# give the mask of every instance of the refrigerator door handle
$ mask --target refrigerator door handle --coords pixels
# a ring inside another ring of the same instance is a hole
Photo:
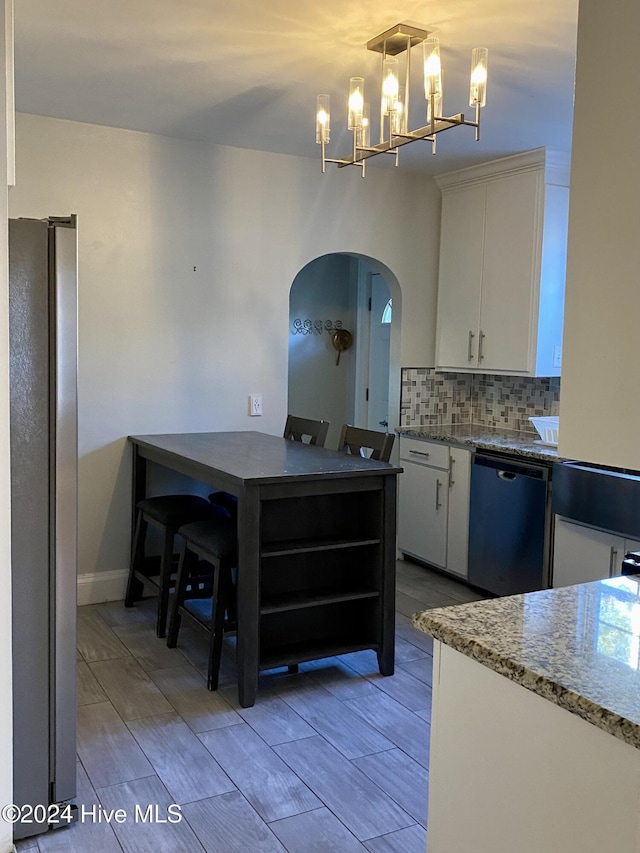
[[[74,216],[71,224],[50,219],[50,278],[55,316],[52,346],[52,399],[54,430],[54,441],[50,457],[55,498],[52,502],[53,519],[51,527],[54,537],[52,544],[55,567],[52,577],[55,587],[52,591],[52,625],[55,655],[51,685],[53,697],[52,711],[54,715],[55,772],[53,782],[53,802],[59,802],[73,798],[76,792],[76,718],[75,711],[76,681],[77,517],[77,241]]]

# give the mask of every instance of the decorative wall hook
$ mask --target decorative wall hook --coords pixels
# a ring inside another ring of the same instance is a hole
[[[345,329],[339,329],[332,334],[332,345],[338,352],[336,362],[336,366],[339,365],[341,353],[351,347],[353,343],[353,337],[352,333]]]

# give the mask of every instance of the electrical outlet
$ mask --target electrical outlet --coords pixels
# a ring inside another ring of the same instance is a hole
[[[258,394],[253,394],[249,396],[249,416],[262,416],[263,412],[262,405],[263,400],[262,395]]]
[[[553,349],[553,368],[560,368],[562,360],[562,347],[556,345]]]

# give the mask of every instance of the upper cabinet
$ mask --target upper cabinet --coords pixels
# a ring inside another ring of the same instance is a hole
[[[569,192],[569,156],[543,148],[440,176],[436,180],[442,192],[442,213],[436,339],[436,368],[443,370],[536,376],[560,376]]]

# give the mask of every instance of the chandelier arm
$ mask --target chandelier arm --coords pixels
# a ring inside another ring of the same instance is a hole
[[[401,136],[395,136],[392,143],[384,142],[365,150],[360,149],[360,157],[356,158],[346,158],[342,160],[326,162],[337,162],[339,168],[350,165],[361,165],[363,160],[388,152],[392,153],[398,148],[411,142],[420,140],[433,141],[431,137],[461,124],[476,124],[468,122],[464,122],[464,114],[457,114],[445,119],[439,119],[431,124]]]
[[[464,114],[460,113],[447,117],[439,117],[433,121],[428,125],[409,132],[402,136],[406,137],[401,144],[405,144],[413,140],[428,138],[428,136],[438,134],[461,124],[465,124],[464,118]]]
[[[370,152],[372,156],[382,153],[386,153],[396,157],[396,166],[398,161],[398,152],[397,147],[391,147],[384,151],[380,151],[374,147],[364,147],[358,146],[357,151],[360,152]],[[345,161],[345,165],[349,165],[352,163],[346,163]],[[358,158],[361,159],[367,159],[365,158]]]
[[[475,121],[466,120],[460,123],[469,126],[476,128],[475,141],[479,141],[480,137],[480,120],[481,108],[479,103],[476,103],[475,108],[476,116]]]

